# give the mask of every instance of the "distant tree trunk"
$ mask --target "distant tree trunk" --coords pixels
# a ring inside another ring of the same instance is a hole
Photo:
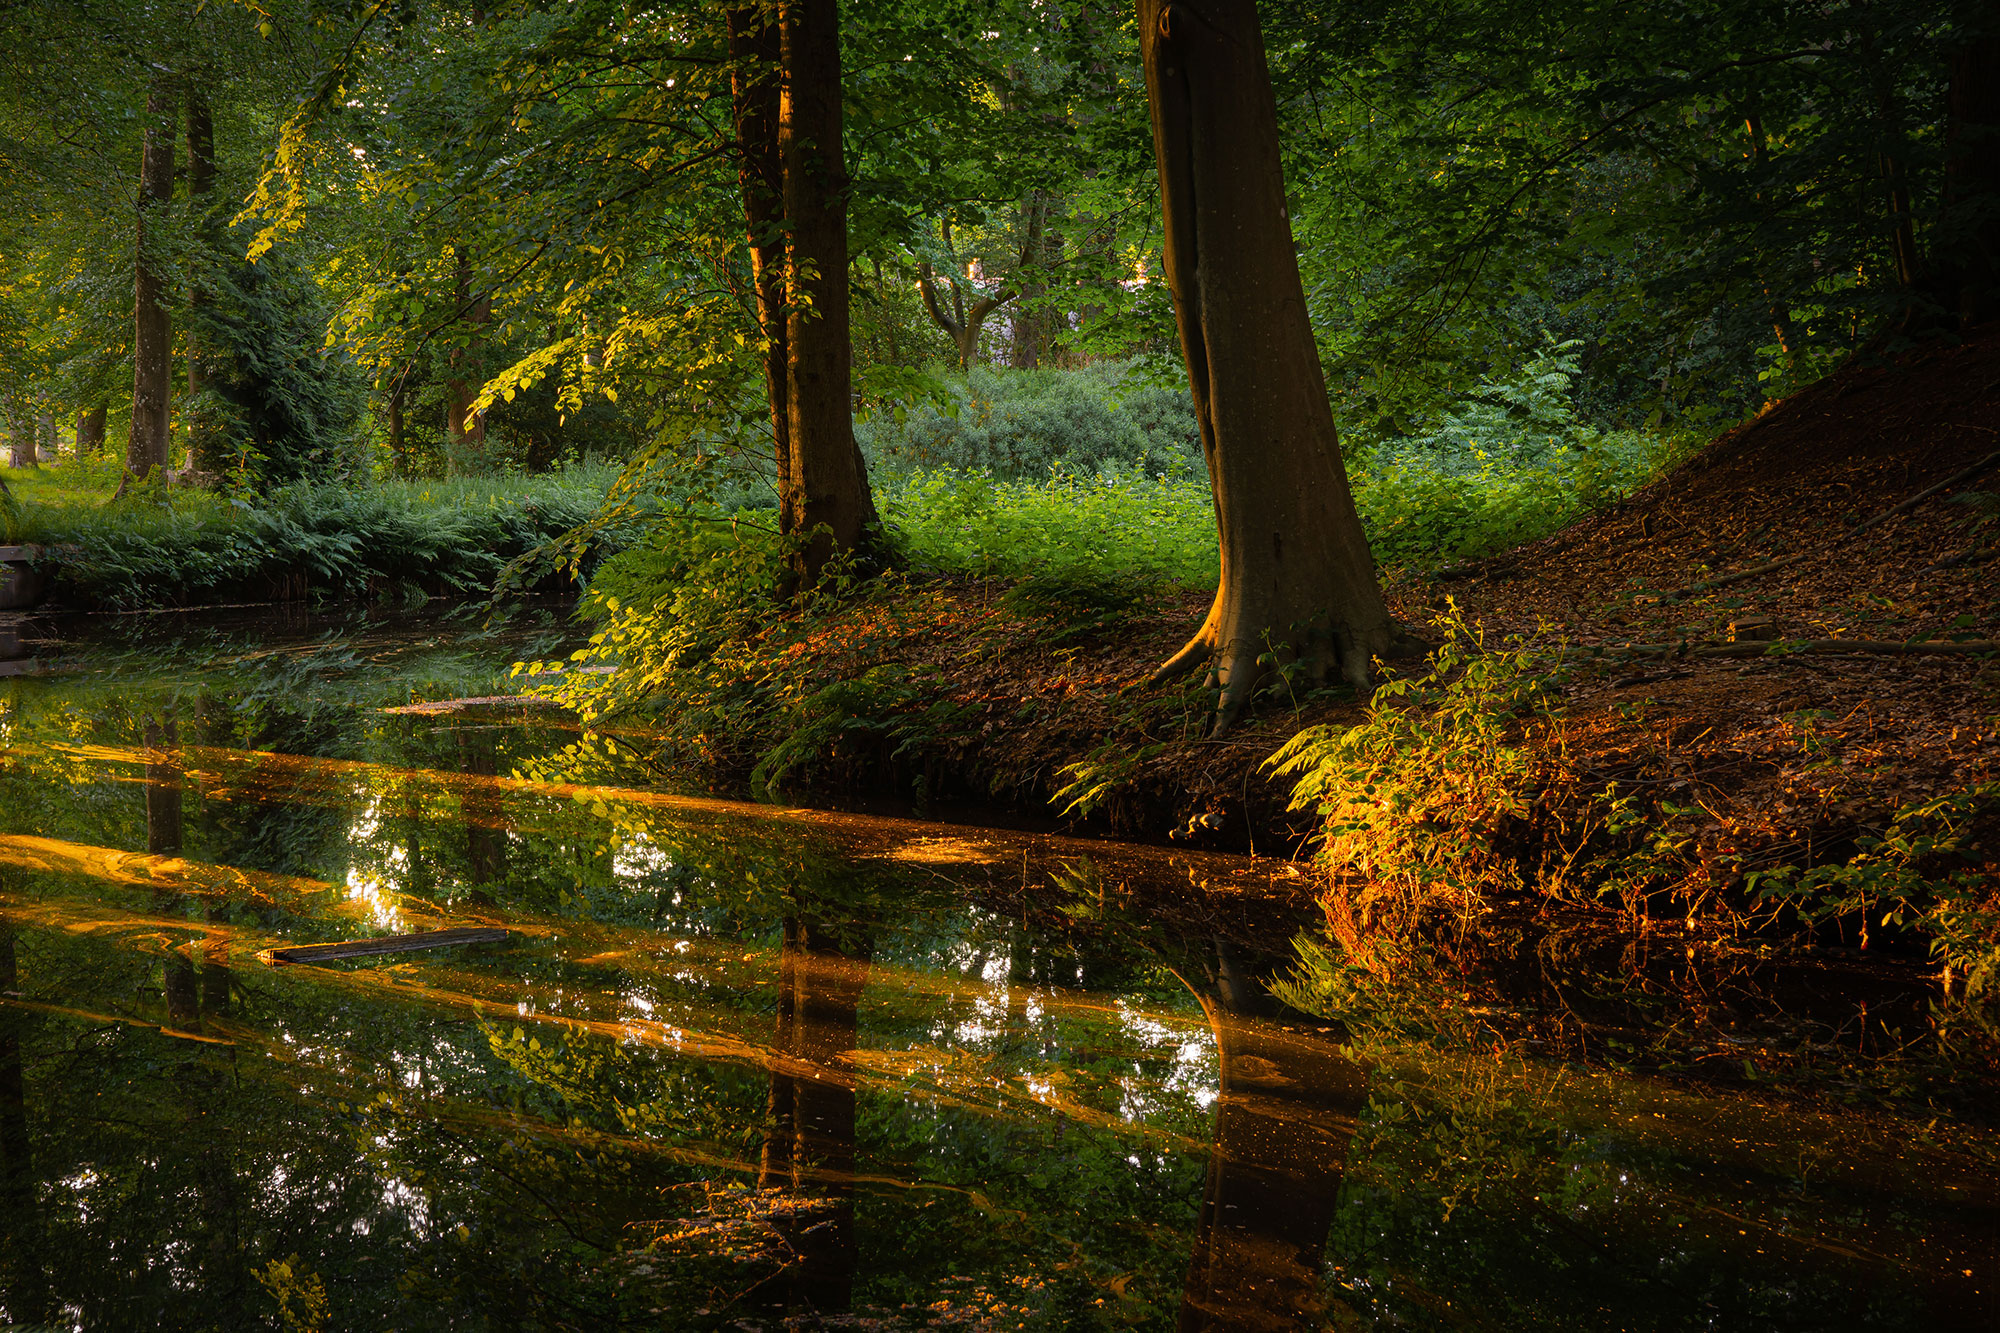
[[[76,429],[76,452],[78,459],[92,457],[101,452],[105,441],[107,408],[101,403],[80,412]]]
[[[1950,64],[1943,215],[1939,229],[1941,275],[1948,288],[1942,295],[1964,328],[2000,315],[2000,33],[1990,31],[1977,35],[1953,55]]]
[[[965,306],[962,292],[955,280],[950,281],[952,304],[948,311],[938,300],[934,271],[927,262],[919,269],[919,290],[925,306],[934,323],[952,339],[961,370],[968,370],[977,359],[979,342],[986,317],[1014,298],[1015,293],[1010,290],[977,298],[969,309]]]
[[[39,459],[33,415],[25,398],[21,396],[10,396],[6,402],[7,422],[9,433],[9,465],[15,469],[37,467]]]
[[[35,436],[38,459],[48,459],[52,461],[56,458],[58,442],[53,411],[44,397],[35,416]]]
[[[1222,732],[1244,706],[1270,659],[1304,661],[1315,676],[1332,660],[1357,688],[1371,683],[1373,659],[1400,646],[1347,483],[1298,271],[1279,154],[1275,105],[1253,0],[1139,0],[1139,30],[1164,207],[1164,257],[1216,506],[1221,554],[1221,583],[1207,619],[1192,640],[1154,675],[1157,680],[1206,666],[1220,691],[1215,729]]]
[[[810,582],[836,553],[863,549],[879,524],[860,450],[854,438],[848,276],[847,196],[850,183],[844,166],[841,61],[836,0],[794,0],[781,10],[780,58],[784,81],[778,128],[783,210],[789,229],[787,280],[787,407],[791,470],[782,483],[792,488],[793,531],[806,537],[796,562],[799,574]]]
[[[1760,271],[1757,280],[1766,298],[1768,315],[1787,372],[1794,364],[1793,334],[1791,316],[1788,303],[1773,291],[1768,275]],[[1750,141],[1752,159],[1760,184],[1769,166],[1769,141],[1754,102],[1745,114],[1745,129]],[[1760,211],[1766,206],[1766,197],[1761,187],[1754,196]]]
[[[483,381],[483,328],[491,320],[491,296],[472,292],[473,273],[470,254],[463,245],[455,247],[454,280],[454,302],[470,331],[464,344],[453,349],[449,356],[450,371],[447,380],[446,423],[451,469],[456,472],[483,471],[486,425],[483,414],[472,412],[471,405]]]
[[[1033,369],[1042,365],[1048,340],[1049,315],[1035,304],[1046,293],[1047,283],[1037,278],[1022,285],[1020,297],[1010,314],[1009,364],[1017,369]],[[1053,200],[1045,191],[1031,190],[1021,209],[1023,266],[1041,266],[1048,262],[1058,248],[1049,225]]]
[[[397,377],[387,403],[389,445],[392,467],[397,476],[406,479],[413,475],[408,450],[404,413],[409,369],[407,363]]]
[[[781,33],[771,8],[732,9],[727,16],[730,47],[733,113],[739,151],[739,178],[753,278],[758,324],[765,343],[762,361],[771,421],[780,504],[780,530],[787,533],[799,530],[798,493],[789,482],[793,475],[788,382],[790,363],[786,312],[783,174],[778,135],[781,104]]]
[[[170,452],[171,327],[166,302],[165,277],[149,243],[148,212],[169,202],[172,194],[177,79],[163,71],[155,73],[148,93],[137,216],[134,331],[134,382],[132,415],[122,492],[132,479],[144,480],[155,467],[164,468]]]
[[[191,203],[199,214],[214,186],[216,167],[212,111],[204,89],[198,82],[190,81],[186,111],[186,134],[188,157],[188,186]],[[214,429],[198,424],[191,413],[187,417],[189,451],[188,468],[212,474],[223,470]],[[207,387],[210,349],[201,342],[198,321],[191,321],[187,339],[186,398],[190,403]],[[189,305],[197,310],[211,299],[198,272],[189,287]],[[209,230],[207,218],[197,221],[205,240]],[[195,260],[197,268],[204,262],[205,256],[198,254]]]

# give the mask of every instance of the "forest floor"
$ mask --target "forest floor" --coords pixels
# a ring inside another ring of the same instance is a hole
[[[1963,648],[2000,637],[2000,466],[2000,423],[2000,330],[1886,366],[1853,366],[1770,408],[1628,500],[1549,537],[1465,568],[1432,575],[1390,571],[1386,588],[1394,613],[1432,639],[1450,605],[1493,646],[1514,637],[1563,650],[1558,723],[1533,738],[1563,772],[1526,796],[1538,808],[1519,828],[1576,826],[1559,802],[1601,799],[1610,783],[1642,799],[1643,844],[1689,902],[1759,866],[1843,859],[1910,805],[2000,782],[2000,658]],[[1265,760],[1303,725],[1362,722],[1365,705],[1341,691],[1264,703],[1220,740],[1206,738],[1206,701],[1199,691],[1131,690],[1201,622],[1209,594],[1188,590],[1135,615],[1042,604],[1005,581],[913,583],[830,624],[795,651],[850,678],[871,663],[897,663],[933,683],[905,701],[900,725],[853,726],[795,776],[821,799],[865,789],[920,791],[940,815],[955,801],[1052,814],[1069,765],[1087,760],[1104,790],[1085,829],[1283,855],[1307,849],[1313,817],[1287,811],[1291,783],[1265,772]],[[1731,622],[1767,616],[1777,649],[1731,641]],[[1882,517],[1941,482],[1950,482],[1900,513]]]

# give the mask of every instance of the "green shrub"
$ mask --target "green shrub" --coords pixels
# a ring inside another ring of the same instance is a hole
[[[969,575],[1052,579],[1071,588],[1170,579],[1192,587],[1213,588],[1220,575],[1213,505],[1206,480],[1115,470],[1088,477],[1064,474],[1039,482],[997,480],[986,473],[942,469],[910,474],[879,488],[878,501],[903,559],[917,570]]]
[[[1414,924],[1435,904],[1476,902],[1482,895],[1518,887],[1518,871],[1498,849],[1501,837],[1527,815],[1546,760],[1525,734],[1532,724],[1551,725],[1556,719],[1546,658],[1529,645],[1492,648],[1453,611],[1440,622],[1447,636],[1424,674],[1396,677],[1379,687],[1360,725],[1311,727],[1299,732],[1266,762],[1277,775],[1294,779],[1290,810],[1312,809],[1320,819],[1318,863],[1331,875],[1328,918],[1353,953],[1365,952],[1369,928],[1386,924],[1391,938]]]
[[[987,473],[1004,480],[1041,479],[1056,471],[1087,476],[1109,467],[1178,475],[1200,469],[1198,432],[1189,395],[1154,384],[1119,364],[1082,371],[978,368],[946,385],[945,395],[893,414],[879,414],[857,423],[856,433],[876,479],[941,469]]]
[[[1962,979],[1967,996],[1979,997],[1991,991],[2000,975],[2000,889],[1996,889],[1992,867],[1979,852],[1975,832],[1980,819],[2000,806],[2000,783],[1929,796],[1900,808],[1880,834],[1863,834],[1854,855],[1845,862],[1808,868],[1782,866],[1748,875],[1754,895],[1767,906],[1789,906],[1808,924],[1839,917],[1858,917],[1861,943],[1866,947],[1870,928],[1912,927],[1930,935],[1932,956],[1943,965],[1947,981]]]
[[[1385,564],[1432,564],[1469,559],[1548,535],[1590,510],[1622,498],[1654,478],[1671,459],[1672,443],[1667,437],[1632,431],[1601,432],[1579,418],[1571,391],[1578,369],[1574,342],[1551,345],[1506,379],[1483,378],[1475,390],[1427,431],[1365,450],[1354,474],[1355,496],[1377,560]]]
[[[611,476],[609,469],[582,469],[543,477],[464,482],[299,485],[254,500],[143,484],[115,503],[30,507],[29,539],[56,548],[52,555],[52,595],[66,603],[123,608],[187,605],[280,593],[336,599],[393,592],[483,595],[492,592],[511,563],[590,519],[600,507]]]

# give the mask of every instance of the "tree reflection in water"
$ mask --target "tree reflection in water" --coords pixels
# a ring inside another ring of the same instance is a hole
[[[789,1192],[795,1201],[790,1209],[774,1209],[771,1220],[787,1251],[782,1277],[783,1299],[821,1313],[844,1310],[851,1306],[856,1265],[853,1188],[856,1153],[856,1082],[851,1058],[857,1043],[857,1009],[869,972],[869,947],[864,936],[841,933],[809,919],[791,915],[783,924],[777,1026],[758,1188]]]
[[[1278,1004],[1246,972],[1235,945],[1218,934],[1201,962],[1207,985],[1193,985],[1191,969],[1174,969],[1195,994],[1210,1024],[1219,1057],[1219,1085],[1209,1166],[1177,1327],[1184,1333],[1214,1330],[1292,1330],[1316,1326],[1325,1314],[1321,1277],[1325,1242],[1334,1216],[1347,1152],[1367,1096],[1367,1072],[1341,1054],[1325,1033],[1280,1024]]]

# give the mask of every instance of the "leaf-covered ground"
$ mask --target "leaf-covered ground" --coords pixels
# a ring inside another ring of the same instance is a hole
[[[1556,831],[1585,816],[1561,803],[1589,801],[1615,780],[1644,816],[1628,840],[1658,862],[1653,883],[1692,905],[1773,864],[1838,861],[1887,829],[1897,809],[2000,781],[2000,658],[1963,647],[2000,638],[2000,466],[1963,476],[2000,452],[2000,334],[1845,371],[1775,406],[1624,504],[1479,565],[1427,577],[1390,573],[1393,609],[1421,631],[1452,604],[1496,646],[1516,636],[1565,663],[1561,726],[1537,742],[1555,747],[1560,772],[1514,840],[1524,864],[1546,859]],[[1179,645],[1205,608],[1206,592],[1172,591],[1138,610],[1096,607],[998,579],[910,584],[866,603],[793,650],[795,668],[849,680],[876,663],[908,672],[889,717],[864,717],[782,779],[787,788],[852,799],[858,791],[921,796],[943,815],[957,802],[1044,817],[1086,790],[1096,797],[1087,828],[1289,854],[1306,845],[1310,817],[1285,812],[1288,790],[1262,773],[1262,762],[1302,724],[1361,720],[1361,702],[1341,693],[1276,696],[1220,741],[1207,738],[1201,693],[1132,687]],[[1768,656],[1702,655],[1731,641],[1730,623],[1767,616],[1778,639]],[[1900,646],[1900,651],[1845,651],[1839,641]],[[717,737],[720,766],[748,761]],[[1951,482],[1900,513],[1884,516],[1941,482]]]

